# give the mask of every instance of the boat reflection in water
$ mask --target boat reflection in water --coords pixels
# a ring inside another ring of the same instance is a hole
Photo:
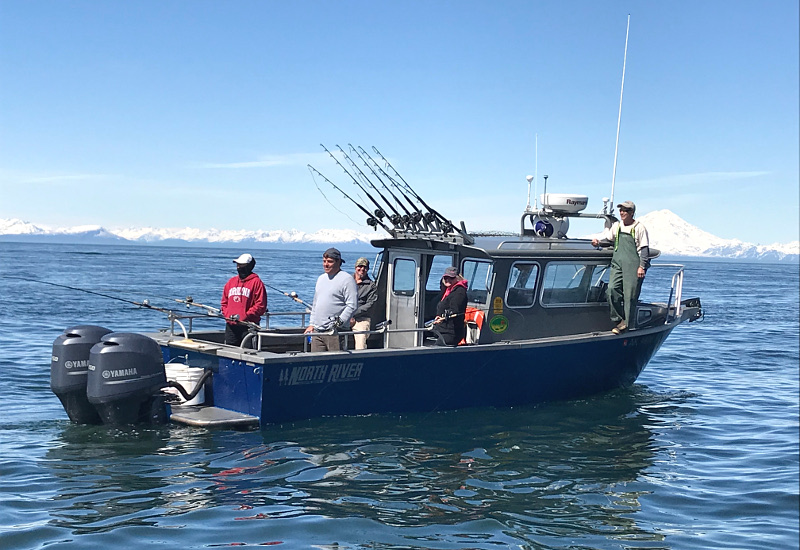
[[[639,497],[652,491],[644,475],[654,464],[656,442],[648,426],[659,422],[648,413],[648,406],[671,407],[678,398],[653,395],[638,387],[598,398],[512,409],[474,409],[447,413],[307,420],[289,427],[276,426],[257,432],[208,431],[174,425],[136,430],[101,427],[68,426],[61,434],[61,442],[47,453],[46,465],[58,480],[57,494],[50,503],[51,525],[76,534],[100,533],[132,526],[196,526],[200,532],[184,529],[163,532],[166,539],[225,543],[252,539],[250,535],[269,527],[269,540],[313,540],[325,545],[344,538],[355,518],[368,523],[373,540],[409,545],[419,537],[433,536],[453,542],[481,534],[489,542],[507,545],[546,544],[549,537],[569,536],[572,542],[610,540],[658,541],[662,536],[637,519],[645,506]],[[209,517],[236,532],[203,531]],[[314,519],[312,524],[297,522],[296,518]]]

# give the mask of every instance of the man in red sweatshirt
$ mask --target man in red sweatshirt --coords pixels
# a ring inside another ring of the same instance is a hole
[[[230,279],[224,287],[221,302],[221,310],[226,319],[225,344],[239,346],[247,333],[248,327],[236,321],[247,321],[260,324],[261,317],[267,310],[267,294],[264,286],[258,275],[252,272],[256,262],[252,255],[245,253],[232,261],[236,264],[238,274]]]

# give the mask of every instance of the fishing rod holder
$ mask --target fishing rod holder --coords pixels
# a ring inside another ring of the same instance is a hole
[[[364,203],[354,198],[312,166],[308,165],[312,175],[317,174],[367,215],[366,224],[376,230],[379,226],[395,239],[417,239],[421,238],[451,243],[469,245],[474,244],[474,237],[467,232],[463,222],[458,226],[431,207],[424,200],[404,179],[382,154],[374,147],[372,148],[385,165],[386,171],[381,165],[361,147],[356,148],[349,144],[350,149],[372,176],[368,176],[355,161],[344,149],[337,145],[339,153],[349,165],[350,170],[329,150],[323,144],[321,147],[351,180],[360,192],[368,199]],[[394,175],[390,175],[386,170],[392,171]]]

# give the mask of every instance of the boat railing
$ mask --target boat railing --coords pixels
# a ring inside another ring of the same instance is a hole
[[[390,330],[391,321],[380,323],[376,330],[358,331],[319,331],[296,333],[287,333],[267,332],[271,329],[266,328],[250,332],[244,337],[240,347],[248,349],[252,340],[255,339],[257,349],[262,349],[269,339],[302,339],[303,345],[303,351],[307,352],[311,336],[333,336],[344,337],[354,335],[362,335],[385,334],[388,332],[396,333],[401,332],[412,332],[428,330],[429,329],[402,329]]]
[[[301,327],[305,327],[307,319],[310,315],[310,310],[305,310],[303,311],[277,312],[267,312],[265,316],[265,328],[270,330],[270,319],[273,317],[300,317]]]
[[[667,312],[668,311],[665,323],[669,323],[682,315],[682,290],[684,278],[684,265],[680,264],[676,264],[653,263],[649,268],[669,269],[669,268],[677,270],[672,276],[670,285],[669,296],[666,301]]]
[[[176,335],[176,324],[184,338],[188,338],[188,334],[194,332],[194,319],[208,320],[210,319],[219,320],[223,318],[216,316],[211,316],[207,314],[201,313],[194,314],[190,313],[180,314],[170,310],[167,314],[170,325],[168,330],[170,335]],[[265,330],[271,330],[270,321],[270,317],[299,317],[301,327],[305,327],[310,312],[307,310],[303,311],[279,312],[267,312],[265,322]]]
[[[178,314],[174,312],[169,312],[167,316],[170,323],[169,330],[169,335],[175,335],[176,324],[185,338],[189,338],[189,333],[193,332],[193,321],[198,318],[207,319],[210,317],[205,314]]]

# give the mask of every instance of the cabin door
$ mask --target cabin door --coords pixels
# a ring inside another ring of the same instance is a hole
[[[389,251],[389,276],[387,308],[387,319],[393,320],[387,337],[387,348],[402,348],[419,346],[423,344],[424,333],[420,330],[426,321],[432,319],[435,315],[436,301],[440,291],[439,282],[446,266],[455,265],[455,257],[451,254],[434,254],[409,251]],[[390,332],[402,329],[410,330],[408,332]]]
[[[387,312],[387,319],[393,320],[387,337],[387,348],[404,348],[418,346],[421,341],[421,332],[393,332],[398,330],[409,329],[415,329],[419,327],[419,299],[421,254],[407,251],[389,251],[389,266]]]

